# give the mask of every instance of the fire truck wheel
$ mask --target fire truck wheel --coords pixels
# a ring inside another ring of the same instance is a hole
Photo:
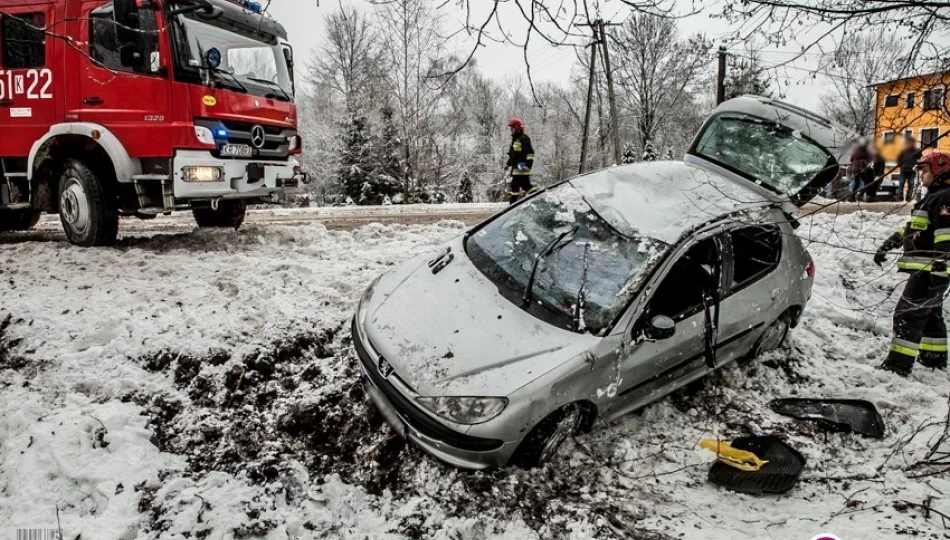
[[[74,244],[86,247],[111,245],[116,242],[118,227],[118,214],[115,204],[110,203],[107,189],[102,180],[84,163],[75,159],[68,159],[64,164],[60,177],[59,200],[59,212],[63,228],[69,241]]]
[[[200,228],[229,228],[238,229],[242,224],[245,218],[247,206],[245,201],[241,200],[223,200],[219,202],[216,210],[210,207],[203,207],[193,208],[193,214],[196,221]]]
[[[30,210],[0,210],[0,232],[13,231],[23,231],[28,230],[37,224],[41,216],[41,212]]]

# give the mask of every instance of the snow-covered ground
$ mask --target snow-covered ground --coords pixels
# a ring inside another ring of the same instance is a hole
[[[870,263],[874,246],[906,218],[856,212],[850,215],[821,214],[805,219],[800,230],[819,266],[814,295],[786,350],[769,354],[751,367],[729,369],[695,392],[677,394],[621,421],[575,438],[557,463],[541,469],[468,473],[444,466],[403,443],[366,410],[358,387],[347,322],[360,291],[379,273],[462,232],[462,223],[369,225],[351,232],[328,231],[323,224],[249,226],[239,232],[135,233],[114,249],[82,249],[25,235],[0,237],[0,321],[0,377],[0,538],[15,538],[14,529],[62,529],[65,539],[396,538],[472,539],[577,538],[809,539],[824,531],[846,538],[946,537],[938,512],[950,514],[950,478],[918,466],[946,421],[950,375],[919,369],[907,380],[873,369],[883,358],[901,276]],[[747,430],[784,433],[809,461],[799,486],[784,496],[752,497],[725,492],[705,481],[711,455],[696,446],[702,438],[740,436]],[[769,399],[791,396],[869,398],[882,410],[889,433],[883,441],[823,432],[768,411]],[[928,514],[913,505],[932,505]]]

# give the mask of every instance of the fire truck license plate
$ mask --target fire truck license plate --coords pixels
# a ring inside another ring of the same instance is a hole
[[[249,145],[242,145],[226,144],[221,147],[220,155],[227,157],[252,157],[253,154],[252,149]]]

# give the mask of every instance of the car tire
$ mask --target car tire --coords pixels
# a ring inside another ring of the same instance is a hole
[[[763,354],[779,348],[785,343],[791,326],[790,318],[788,314],[784,314],[770,324],[768,327],[753,347],[749,356],[750,360],[758,357]]]
[[[579,431],[582,425],[584,417],[584,410],[577,404],[570,404],[552,413],[538,423],[522,441],[511,460],[513,464],[526,468],[535,468],[551,461],[565,441]]]
[[[200,229],[201,228],[230,228],[238,230],[245,220],[247,206],[246,202],[242,200],[223,200],[218,203],[217,210],[209,206],[205,207],[193,208],[193,215]]]
[[[105,246],[113,245],[117,239],[118,225],[118,214],[115,202],[103,178],[94,173],[85,163],[76,159],[67,159],[64,164],[60,175],[59,190],[59,213],[63,228],[70,243],[84,247]]]
[[[38,222],[41,216],[41,212],[28,209],[26,210],[0,210],[0,232],[15,231],[24,231],[33,228]]]

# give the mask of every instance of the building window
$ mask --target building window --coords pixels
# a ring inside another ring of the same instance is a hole
[[[888,108],[897,106],[899,103],[899,97],[901,96],[894,94],[896,95],[890,95],[886,96],[884,103],[884,107]]]
[[[41,13],[31,13],[0,17],[0,49],[2,49],[2,66],[7,69],[29,69],[43,67],[46,59],[45,52],[45,34],[43,30],[46,26],[45,15]]]
[[[896,133],[892,131],[888,131],[890,132],[884,132],[883,135],[883,142],[886,144],[891,144],[895,141],[896,137]]]
[[[936,110],[944,108],[945,94],[945,89],[941,88],[934,88],[924,92],[923,97],[923,106],[924,110]]]
[[[936,147],[939,136],[939,128],[925,128],[921,130],[920,134],[921,144],[922,148]]]
[[[909,109],[913,109],[915,106],[915,97],[916,97],[915,93],[911,92],[906,94],[906,102],[905,106]]]
[[[909,141],[914,139],[913,130],[911,129],[906,129],[904,135],[904,139],[905,141]]]
[[[142,32],[136,32],[118,25],[114,22],[113,4],[111,3],[91,11],[90,16],[90,57],[104,68],[115,71],[128,71],[140,73],[154,73],[159,67],[151,60],[158,55],[157,24],[154,10],[142,10],[139,14],[139,28]]]

